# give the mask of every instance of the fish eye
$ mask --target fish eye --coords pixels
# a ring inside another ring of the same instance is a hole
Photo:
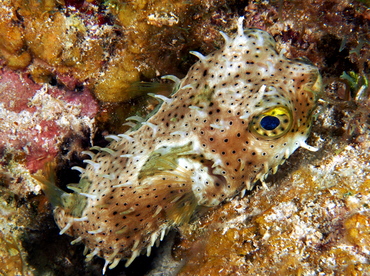
[[[266,138],[275,139],[280,137],[285,134],[290,130],[292,123],[292,114],[288,108],[283,106],[278,106],[269,109],[253,117],[251,122],[249,128],[255,135],[260,136]]]
[[[266,116],[262,118],[260,122],[261,127],[266,130],[273,130],[277,128],[280,124],[280,121],[278,117],[272,116]]]

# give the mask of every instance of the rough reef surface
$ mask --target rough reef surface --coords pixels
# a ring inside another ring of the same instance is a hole
[[[370,1],[323,0],[295,1],[145,1],[85,1],[81,0],[47,1],[3,0],[0,9],[0,275],[100,275],[104,260],[94,259],[88,263],[84,262],[83,245],[70,245],[71,238],[59,235],[51,214],[51,208],[38,183],[32,176],[52,160],[56,160],[55,179],[60,187],[77,180],[78,172],[69,170],[73,165],[82,165],[80,152],[93,144],[104,146],[102,137],[107,133],[122,133],[124,119],[135,114],[144,115],[153,110],[155,102],[143,95],[148,92],[168,94],[170,90],[166,82],[158,77],[170,73],[182,78],[195,60],[188,52],[194,49],[206,54],[220,47],[223,40],[218,30],[230,34],[236,31],[236,18],[244,14],[247,26],[261,28],[271,33],[289,58],[307,57],[322,72],[325,88],[321,97],[309,143],[321,149],[315,153],[299,150],[272,176],[267,179],[268,191],[259,185],[243,199],[236,198],[218,208],[205,210],[189,224],[172,232],[150,258],[140,257],[127,269],[121,264],[106,275],[195,275],[262,275],[370,275],[370,171],[369,166],[370,106],[368,82],[370,57]]]
[[[186,259],[185,264],[178,275],[193,275],[194,271],[198,271],[200,275],[279,275],[369,275],[370,271],[369,257],[370,241],[370,216],[369,207],[370,193],[369,146],[369,142],[362,145],[343,145],[337,154],[331,154],[332,148],[322,150],[331,153],[319,161],[311,160],[315,157],[303,153],[311,162],[300,162],[300,166],[285,175],[279,174],[271,178],[273,185],[269,186],[269,190],[259,189],[251,193],[248,200],[236,199],[192,225],[181,230],[181,240],[175,252],[175,259]],[[287,163],[298,162],[297,156]]]

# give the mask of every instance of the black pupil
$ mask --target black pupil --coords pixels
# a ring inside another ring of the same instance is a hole
[[[262,127],[266,130],[273,130],[280,125],[280,121],[277,117],[271,116],[265,116],[265,117],[261,119],[260,123]]]

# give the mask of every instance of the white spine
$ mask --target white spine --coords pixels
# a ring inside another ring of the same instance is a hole
[[[222,36],[224,39],[226,44],[229,44],[230,40],[230,37],[225,33],[221,31],[218,32],[222,35]]]
[[[101,148],[101,151],[108,153],[112,155],[115,155],[116,152],[113,150],[109,148]]]
[[[110,264],[108,268],[110,269],[114,269],[119,263],[121,259],[122,258],[115,258],[111,264]]]
[[[82,241],[82,237],[80,235],[79,237],[73,240],[73,242],[72,240],[70,244],[73,245],[78,243]]]
[[[91,261],[91,260],[94,256],[98,255],[98,254],[100,250],[97,246],[92,252],[86,255],[86,257],[85,261],[87,262]]]
[[[130,182],[125,182],[127,183],[123,183],[112,186],[112,188],[118,188],[132,185],[132,183]]]
[[[115,179],[115,175],[111,174],[105,174],[101,175],[101,177],[111,180],[114,180]]]
[[[135,259],[139,254],[141,252],[137,250],[135,251],[133,251],[131,256],[130,259],[128,259],[125,265],[125,267],[128,267]]]
[[[120,157],[125,158],[129,158],[133,157],[133,154],[122,154],[124,155],[120,155]]]
[[[127,140],[130,142],[133,142],[134,140],[132,137],[126,134],[119,134],[118,136]]]
[[[136,124],[132,122],[127,122],[121,125],[126,126],[128,126],[132,128],[136,126]]]
[[[78,193],[81,195],[94,200],[95,199],[97,198],[97,195],[93,195],[85,193]]]
[[[96,171],[100,169],[100,164],[90,160],[83,160],[83,162],[88,164],[92,166],[93,166],[94,170]]]
[[[90,151],[82,151],[81,154],[88,155],[91,159],[95,157],[96,154]]]
[[[201,60],[205,60],[206,58],[204,55],[196,51],[190,51],[189,53],[197,57]]]
[[[78,171],[81,173],[84,173],[85,171],[86,170],[78,166],[74,166],[70,169]]]
[[[166,103],[168,104],[172,103],[173,99],[167,97],[163,95],[156,94],[150,93],[148,93],[148,95],[154,98],[161,100]],[[177,83],[176,85],[178,85]],[[180,83],[180,80],[179,81]]]
[[[88,233],[94,235],[92,234],[97,234],[103,232],[103,229],[99,229],[95,230],[87,231]]]
[[[139,116],[135,115],[136,116],[131,116],[125,119],[128,121],[130,120],[132,121],[136,121],[141,123],[141,122],[145,121],[145,119]]]
[[[120,142],[120,138],[116,135],[110,134],[111,135],[107,135],[103,138],[108,141],[112,141],[113,140],[118,142],[119,140]]]
[[[163,79],[167,79],[172,81],[175,82],[175,85],[179,85],[181,81],[180,79],[173,75],[167,75],[160,77]]]
[[[72,221],[70,221],[65,225],[67,226],[63,227],[59,233],[59,235],[63,235],[72,225],[73,224]]]
[[[73,218],[73,221],[77,222],[86,221],[88,220],[88,217],[86,216],[79,218]]]
[[[306,143],[305,141],[301,141],[300,144],[301,147],[310,151],[315,152],[319,150],[318,148],[311,146],[307,144]]]
[[[243,189],[242,191],[241,189],[240,196],[242,198],[245,196],[246,190],[247,189]]]
[[[110,262],[109,260],[105,260],[105,262],[102,270],[102,274],[105,275],[106,269]]]
[[[244,18],[243,16],[238,18],[237,27],[237,31],[239,36],[243,35],[244,34],[243,21],[244,23]]]
[[[185,138],[187,133],[188,132],[182,131],[173,131],[175,132],[171,132],[170,135],[172,136],[179,135],[183,138]]]
[[[158,126],[152,123],[148,122],[143,122],[142,125],[144,125],[148,126],[152,129],[153,133],[153,135],[155,135],[158,129]]]

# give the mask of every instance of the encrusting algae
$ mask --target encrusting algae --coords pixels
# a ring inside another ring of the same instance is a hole
[[[128,267],[141,252],[150,255],[152,246],[163,238],[168,230],[189,221],[199,206],[213,207],[231,199],[238,194],[244,195],[259,180],[263,183],[268,174],[276,172],[279,166],[299,147],[316,150],[305,143],[310,131],[312,115],[321,87],[321,78],[317,68],[300,60],[290,60],[276,51],[274,39],[267,32],[257,29],[243,29],[243,18],[239,18],[237,34],[232,38],[222,33],[226,43],[223,47],[207,56],[193,52],[200,60],[191,67],[185,79],[179,80],[173,76],[168,77],[176,82],[175,92],[171,97],[153,96],[163,102],[156,113],[146,121],[139,118],[130,118],[139,121],[139,127],[123,134],[106,136],[111,142],[107,148],[95,147],[84,153],[92,158],[84,160],[86,168],[74,167],[81,172],[81,182],[67,186],[75,192],[70,193],[54,190],[58,197],[54,212],[61,234],[67,234],[76,238],[72,243],[83,242],[89,251],[87,261],[96,256],[105,258],[104,274],[107,267],[114,268],[122,258]]]
[[[138,0],[130,1],[113,0],[109,1],[19,0],[3,0],[0,9],[0,57],[2,64],[13,70],[25,70],[37,84],[54,83],[72,89],[88,88],[99,101],[112,103],[125,102],[137,97],[144,96],[131,84],[142,81],[152,81],[159,76],[171,73],[182,74],[188,65],[183,53],[188,54],[188,49],[201,46],[206,39],[205,47],[213,49],[217,26],[208,26],[202,30],[215,35],[207,35],[207,39],[197,31],[203,24],[200,19],[208,17],[228,1],[224,0],[216,2],[210,0],[184,1],[163,0],[145,1]]]
[[[368,142],[361,145],[353,146],[346,145],[340,154],[326,155],[321,159],[317,158],[313,161],[310,157],[325,151],[332,152],[332,148],[321,148],[319,153],[304,152],[293,156],[287,162],[287,166],[270,179],[273,183],[268,189],[255,189],[248,198],[236,198],[232,201],[222,205],[218,210],[200,218],[195,227],[192,223],[179,228],[181,239],[173,249],[173,256],[176,261],[186,260],[176,275],[194,275],[194,270],[199,275],[320,275],[368,275],[370,271],[369,257],[370,235],[370,211],[368,203],[370,199],[370,176],[368,147]],[[292,164],[299,162],[303,154],[304,160],[292,172],[287,174],[288,167],[296,167]],[[315,128],[323,127],[315,124]]]

